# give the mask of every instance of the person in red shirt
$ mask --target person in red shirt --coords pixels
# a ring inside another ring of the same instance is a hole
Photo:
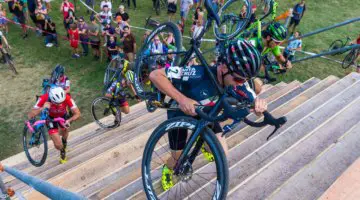
[[[71,48],[72,46],[73,52],[72,57],[75,58],[79,58],[80,56],[78,52],[79,40],[79,29],[78,29],[76,24],[72,24],[71,23],[70,28],[68,31],[70,43]]]
[[[69,10],[71,9],[73,11],[75,10],[74,5],[70,2],[67,0],[63,0],[63,1],[60,7],[60,12],[64,13],[63,14],[63,19],[64,19],[63,21],[65,29],[67,30],[69,29],[68,24],[66,21],[66,20],[69,16]]]
[[[76,120],[80,117],[81,113],[74,100],[67,94],[64,91],[61,87],[52,87],[49,92],[39,97],[39,98],[35,105],[32,109],[28,114],[28,118],[29,120],[40,114],[43,110],[48,109],[48,118],[53,119],[59,117],[65,118],[65,126],[61,128],[60,124],[53,122],[55,123],[48,124],[48,133],[54,144],[55,148],[60,151],[60,163],[67,163],[66,152],[67,140],[69,133],[68,127],[70,126],[70,123]],[[70,109],[72,113],[72,117],[69,117],[68,109]],[[60,127],[60,135],[58,130]]]

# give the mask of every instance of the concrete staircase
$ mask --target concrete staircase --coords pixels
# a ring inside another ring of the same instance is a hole
[[[303,83],[296,81],[289,83],[280,83],[274,86],[268,85],[264,87],[260,97],[266,98],[269,104],[268,109],[274,116],[286,116],[288,121],[270,141],[266,141],[267,135],[272,131],[272,127],[254,128],[241,124],[226,137],[229,148],[228,160],[230,173],[228,199],[244,199],[248,200],[257,199],[297,199],[301,200],[322,198],[327,199],[325,192],[336,180],[360,155],[360,103],[360,75],[353,73],[341,79],[331,76],[323,80],[313,78]],[[58,164],[58,153],[50,143],[49,155],[45,165],[39,168],[31,166],[23,153],[16,155],[1,162],[5,165],[12,166],[30,174],[46,180],[61,187],[81,194],[91,199],[146,199],[142,188],[141,173],[141,158],[143,150],[149,136],[159,123],[166,119],[165,110],[158,110],[153,113],[147,113],[143,102],[131,107],[131,114],[124,116],[122,124],[119,128],[107,131],[99,129],[97,125],[93,123],[71,132],[69,142],[68,163],[62,165]],[[21,191],[27,199],[45,199],[42,195],[7,174],[0,174],[6,183],[17,191]],[[208,199],[205,190],[199,190],[200,186],[195,186],[187,191],[191,197]],[[210,165],[206,162],[195,162],[197,172],[205,171]],[[203,181],[200,188],[211,188],[214,181]],[[260,120],[254,115],[249,115],[250,120]],[[155,187],[161,192],[160,182]]]

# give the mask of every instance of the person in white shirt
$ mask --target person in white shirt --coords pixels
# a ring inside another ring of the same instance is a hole
[[[101,0],[100,8],[103,8],[104,5],[107,5],[110,12],[111,12],[112,8],[112,4],[111,1],[107,0],[103,0],[102,2]]]
[[[181,0],[180,7],[180,14],[183,27],[184,25],[188,15],[189,11],[191,8],[193,4],[193,0]]]

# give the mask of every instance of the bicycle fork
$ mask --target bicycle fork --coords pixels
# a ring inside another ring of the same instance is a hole
[[[197,125],[195,129],[195,131],[191,136],[185,146],[174,168],[174,174],[178,176],[178,175],[187,176],[188,178],[191,177],[192,171],[192,165],[202,146],[204,142],[204,140],[200,137],[198,141],[196,141],[200,134],[202,134],[204,130],[207,126],[209,122],[202,120],[200,120]],[[194,148],[190,153],[190,151],[195,142],[196,142],[196,144]],[[191,173],[189,177],[189,172]]]

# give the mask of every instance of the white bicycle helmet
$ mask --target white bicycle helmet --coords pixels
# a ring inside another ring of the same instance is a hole
[[[49,92],[49,98],[52,103],[60,104],[60,103],[64,102],[64,101],[66,97],[64,90],[60,87],[52,87]]]

